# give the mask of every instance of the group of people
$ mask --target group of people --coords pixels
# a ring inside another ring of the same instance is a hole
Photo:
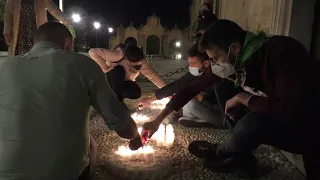
[[[192,141],[188,148],[189,152],[204,160],[203,166],[215,172],[229,172],[240,170],[247,173],[253,172],[256,167],[256,160],[252,152],[262,144],[270,145],[286,151],[303,155],[307,178],[311,180],[320,179],[317,170],[320,170],[319,140],[310,138],[317,137],[319,101],[319,82],[319,62],[315,61],[301,43],[289,37],[281,36],[268,37],[262,32],[255,34],[244,30],[234,22],[227,20],[216,20],[201,34],[199,41],[189,48],[188,53],[189,72],[177,80],[167,85],[165,81],[155,72],[144,58],[143,51],[132,42],[117,45],[113,50],[101,49],[91,49],[89,53],[90,57],[73,52],[73,38],[67,27],[59,22],[46,22],[34,32],[34,44],[31,50],[22,56],[10,57],[0,65],[0,179],[33,180],[46,180],[71,179],[87,180],[91,178],[91,170],[95,163],[97,150],[93,137],[89,135],[88,118],[90,105],[100,114],[110,129],[114,130],[119,136],[130,141],[129,146],[132,150],[136,150],[144,145],[141,139],[150,138],[157,130],[163,119],[174,111],[179,111],[182,107],[182,113],[179,119],[180,124],[189,127],[198,127],[229,128],[232,135],[230,139],[220,145],[204,141]],[[136,124],[130,116],[130,112],[123,102],[125,98],[140,99],[142,90],[135,81],[140,72],[160,88],[155,94],[140,101],[139,108],[148,107],[152,101],[166,97],[172,97],[166,107],[155,120],[144,124],[141,137],[138,132]],[[11,32],[7,28],[4,32]]]

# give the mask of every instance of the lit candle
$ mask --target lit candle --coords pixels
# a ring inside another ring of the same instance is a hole
[[[144,149],[144,157],[145,161],[149,162],[147,163],[152,163],[154,158],[154,151],[152,147],[150,146],[146,146],[142,149]]]
[[[119,159],[120,160],[127,161],[131,160],[129,161],[139,160],[144,161],[153,162],[154,152],[152,146],[146,146],[142,148],[140,148],[136,151],[133,151],[128,148],[130,147],[124,146],[119,146],[118,149],[119,150],[115,152],[115,158]]]
[[[165,142],[166,140],[165,144],[167,148],[171,148],[173,146],[174,140],[174,130],[172,125],[170,124],[166,126],[166,137]]]
[[[156,140],[157,142],[158,147],[159,146],[163,146],[165,141],[165,125],[161,124],[160,125],[158,129],[157,134]]]

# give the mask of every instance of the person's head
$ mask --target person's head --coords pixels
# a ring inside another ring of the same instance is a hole
[[[233,22],[229,20],[218,20],[210,26],[206,31],[201,38],[199,42],[199,51],[206,52],[209,57],[216,65],[212,67],[212,72],[221,77],[225,78],[235,73],[235,66],[237,62],[238,64],[239,57],[241,53],[243,43],[247,32],[243,30],[240,26]]]
[[[218,20],[210,26],[206,31],[201,38],[199,42],[199,48],[201,52],[205,51],[211,60],[216,63],[223,63],[228,62],[234,64],[238,57],[241,53],[242,45],[244,41],[246,33],[238,24],[229,20]]]
[[[200,76],[210,65],[210,63],[209,58],[205,52],[200,52],[198,49],[198,43],[194,43],[189,49],[187,53],[188,58],[189,70],[190,73],[195,76]]]
[[[141,67],[141,63],[144,58],[144,55],[142,51],[139,47],[135,46],[128,46],[125,50],[125,60],[127,60],[132,67],[137,70],[140,70]]]
[[[135,38],[131,37],[130,37],[126,39],[124,43],[127,47],[130,46],[138,46],[137,41]]]
[[[36,32],[34,38],[34,42],[36,43],[42,41],[47,41],[57,45],[58,46],[62,49],[69,51],[73,51],[73,40],[72,35],[69,30],[66,26],[58,22],[47,22],[39,27]]]
[[[204,11],[211,11],[212,13],[213,9],[213,8],[211,4],[209,3],[204,3],[201,7],[201,9],[199,10]]]

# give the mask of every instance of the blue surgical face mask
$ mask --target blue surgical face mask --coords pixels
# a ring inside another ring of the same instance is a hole
[[[142,65],[140,64],[141,65],[136,65],[132,66],[134,69],[139,70],[141,69]]]
[[[190,67],[189,65],[189,72],[194,76],[200,76],[205,72],[200,70],[203,65],[203,63],[199,68],[195,67]]]

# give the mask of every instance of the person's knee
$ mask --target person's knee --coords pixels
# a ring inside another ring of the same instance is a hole
[[[248,133],[254,133],[252,134],[259,133],[263,133],[263,131],[267,128],[268,130],[270,125],[268,122],[268,115],[264,114],[250,112],[243,116],[236,124],[235,128],[239,130],[240,128]]]
[[[198,104],[196,101],[198,100],[195,99],[190,100],[185,106],[184,105],[182,109],[183,111],[183,116],[188,117],[191,113],[192,115],[193,110],[195,109]]]
[[[127,81],[125,85],[125,97],[131,99],[137,99],[141,97],[142,95],[142,91],[138,84],[135,84],[137,83],[131,81]]]

